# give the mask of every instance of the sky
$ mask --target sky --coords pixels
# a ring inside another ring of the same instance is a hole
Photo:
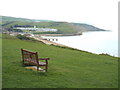
[[[51,20],[58,21],[62,21],[80,23],[84,23],[88,24],[93,25],[102,29],[112,30],[117,31],[118,27],[118,1],[120,0],[0,0],[0,15],[6,16],[19,17],[33,19]]]

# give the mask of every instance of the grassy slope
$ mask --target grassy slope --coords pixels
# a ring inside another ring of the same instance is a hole
[[[73,50],[61,48],[53,46],[46,45],[39,42],[28,41],[18,40],[14,38],[10,38],[12,39],[3,39],[3,47],[2,51],[3,57],[2,55],[3,61],[3,83],[3,88],[97,88],[116,88],[118,84],[118,59],[114,57],[108,56],[91,54],[86,52]],[[49,62],[49,68],[47,73],[39,72],[37,72],[25,69],[21,64],[21,54],[20,49],[23,48],[34,51],[38,51],[39,52],[39,56],[46,57],[46,56],[52,58]]]

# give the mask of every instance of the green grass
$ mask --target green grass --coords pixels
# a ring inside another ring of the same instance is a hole
[[[68,48],[64,48],[56,47],[52,45],[46,45],[40,42],[34,41],[19,40],[14,37],[3,35],[2,46],[3,44],[2,51],[2,84],[3,88],[117,88],[118,86],[118,58],[110,56],[104,55],[97,55],[82,51],[72,50]],[[47,73],[45,72],[38,72],[26,69],[22,66],[21,57],[21,53],[20,49],[22,48],[27,49],[32,51],[36,51],[39,53],[39,57],[50,57],[51,59],[49,62],[49,68]]]

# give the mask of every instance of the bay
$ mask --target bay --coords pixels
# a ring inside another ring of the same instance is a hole
[[[55,41],[54,39],[53,43],[54,42],[65,45],[81,50],[86,51],[97,54],[103,54],[101,53],[112,55],[110,56],[114,56],[119,57],[118,52],[118,36],[117,32],[109,31],[95,31],[93,32],[84,32],[83,35],[75,36],[53,36],[55,37],[47,36],[43,36],[43,38],[54,38],[59,40]]]

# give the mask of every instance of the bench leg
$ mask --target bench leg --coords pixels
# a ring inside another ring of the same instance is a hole
[[[37,66],[37,71],[39,71],[39,66]]]
[[[24,67],[25,63],[24,65],[24,60],[22,60],[22,64]]]
[[[44,66],[47,68],[45,69],[47,73],[48,65]]]

